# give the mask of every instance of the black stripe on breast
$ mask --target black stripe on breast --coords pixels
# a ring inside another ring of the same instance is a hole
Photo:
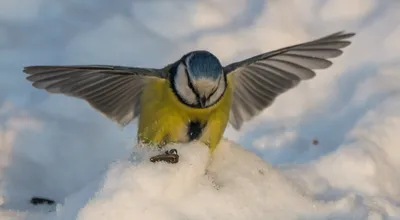
[[[188,127],[187,134],[188,138],[189,136],[189,141],[192,141],[198,139],[201,135],[205,126],[205,125],[198,121],[190,121],[187,126]]]

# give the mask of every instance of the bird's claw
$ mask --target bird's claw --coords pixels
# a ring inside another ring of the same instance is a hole
[[[173,149],[169,150],[164,152],[166,153],[158,155],[157,155],[150,158],[150,161],[154,163],[157,162],[163,161],[165,162],[174,164],[179,162],[179,157],[178,153],[176,149]]]

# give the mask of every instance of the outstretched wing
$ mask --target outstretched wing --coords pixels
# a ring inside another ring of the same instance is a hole
[[[152,79],[157,79],[162,80],[165,76],[162,71],[157,69],[135,68],[119,66],[93,65],[95,66],[31,66],[25,67],[23,71],[29,75],[27,78],[35,88],[43,89],[51,93],[59,93],[83,99],[87,101],[90,105],[112,120],[124,126],[140,114],[140,97],[144,87],[147,82]]]
[[[314,69],[325,69],[333,64],[327,59],[337,57],[343,53],[340,49],[348,46],[352,42],[345,40],[355,35],[354,33],[337,32],[328,36],[312,41],[283,48],[255,56],[245,60],[228,65],[223,69],[232,83],[233,81],[233,98],[229,122],[235,129],[239,129],[245,121],[249,120],[271,105],[277,96],[298,85],[300,81],[310,79],[315,76]]]

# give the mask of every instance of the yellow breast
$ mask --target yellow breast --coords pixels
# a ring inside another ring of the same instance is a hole
[[[185,142],[189,141],[188,134],[188,127],[189,123],[194,121],[202,123],[204,127],[198,140],[208,144],[212,151],[221,139],[229,119],[229,112],[231,104],[232,90],[229,84],[223,96],[219,102],[208,108],[202,109],[192,108],[180,102],[172,91],[168,80],[150,79],[151,81],[147,85],[143,92],[141,100],[141,112],[139,118],[139,122],[138,137],[141,142],[159,145],[171,142]]]

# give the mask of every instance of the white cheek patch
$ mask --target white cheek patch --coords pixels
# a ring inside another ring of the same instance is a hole
[[[196,96],[190,88],[189,89],[188,83],[188,79],[185,68],[183,64],[181,64],[178,66],[177,73],[174,79],[174,85],[177,92],[180,97],[185,101],[190,104],[197,104],[197,101]]]
[[[216,91],[215,92],[209,99],[207,102],[207,105],[211,105],[217,102],[219,98],[223,95],[226,85],[225,80],[223,79],[221,79]]]

